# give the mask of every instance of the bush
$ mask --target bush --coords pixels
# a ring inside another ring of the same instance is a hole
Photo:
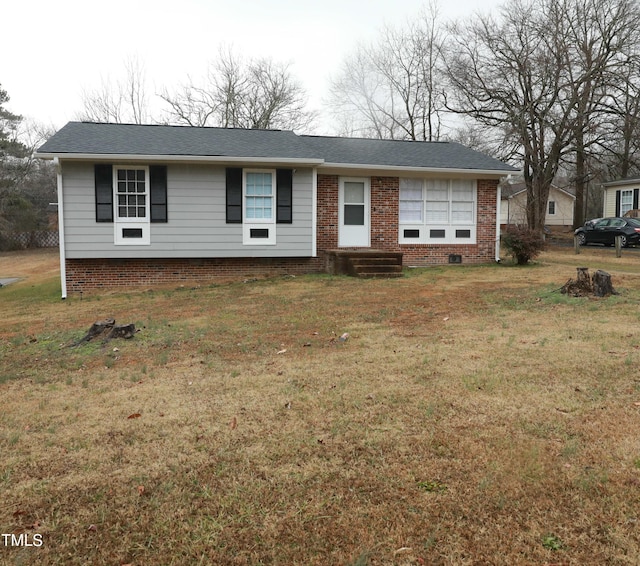
[[[545,246],[545,240],[541,233],[526,227],[518,226],[508,226],[502,239],[503,244],[508,252],[513,256],[518,265],[523,265],[538,256]]]

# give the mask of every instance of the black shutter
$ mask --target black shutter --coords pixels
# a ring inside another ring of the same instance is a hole
[[[150,182],[150,216],[151,222],[158,223],[164,223],[168,222],[167,205],[167,166],[150,166],[149,170]]]
[[[226,168],[226,223],[242,223],[242,168]]]
[[[95,188],[96,218],[96,222],[113,222],[113,168],[111,164],[97,164],[94,166]]]
[[[619,217],[620,216],[621,198],[621,191],[617,189],[616,194],[615,217]]]
[[[639,208],[639,203],[640,189],[634,189],[633,198],[633,209],[638,209]]]
[[[278,169],[276,172],[276,204],[277,208],[276,219],[276,223],[292,223],[292,169]]]

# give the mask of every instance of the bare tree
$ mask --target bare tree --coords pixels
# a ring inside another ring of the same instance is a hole
[[[229,49],[221,49],[216,63],[211,65],[202,85],[196,85],[192,79],[178,91],[172,93],[166,90],[160,96],[169,106],[168,122],[193,126],[211,126],[246,128],[261,128],[304,129],[310,127],[316,115],[307,109],[307,98],[303,88],[292,76],[289,65],[274,62],[269,59],[252,59],[245,62]]]
[[[621,66],[610,86],[610,96],[607,98],[602,125],[603,132],[598,141],[598,146],[595,152],[595,158],[605,180],[617,179],[640,175],[640,52],[629,57],[625,64]]]
[[[630,64],[640,42],[638,27],[640,23],[640,14],[637,3],[624,0],[585,0],[559,3],[557,17],[566,24],[567,56],[567,72],[573,89],[568,95],[574,104],[573,117],[573,144],[570,156],[575,164],[574,179],[576,198],[574,224],[577,228],[584,223],[590,185],[597,172],[594,167],[596,153],[611,133],[607,125],[610,107],[620,104],[617,97],[626,102],[632,102],[623,85],[629,85]],[[627,104],[625,109],[628,113],[622,119],[626,128],[638,117],[638,111]],[[623,130],[621,135],[614,136],[620,139],[630,132]]]
[[[343,69],[331,86],[330,106],[338,112],[345,133],[355,133],[368,137],[419,140],[438,140],[442,135],[443,94],[441,88],[442,82],[439,68],[444,38],[439,22],[437,6],[432,2],[420,17],[401,28],[386,27],[382,30],[379,41],[371,45],[360,45],[351,57],[344,62]]]
[[[132,123],[139,124],[148,123],[150,119],[146,81],[146,73],[144,67],[137,58],[131,57],[124,62],[125,77],[113,83],[111,78],[103,79],[99,88],[82,93],[83,110],[79,113],[78,119],[86,121],[113,123]]]
[[[582,152],[593,142],[592,130],[597,111],[601,108],[611,74],[623,59],[625,51],[633,47],[633,36],[628,30],[638,27],[636,2],[632,0],[512,0],[503,6],[497,19],[487,16],[481,16],[452,28],[454,40],[448,51],[447,61],[451,86],[450,108],[471,117],[488,128],[500,128],[520,146],[527,192],[527,221],[530,227],[541,231],[544,225],[549,190],[564,157],[571,153]]]

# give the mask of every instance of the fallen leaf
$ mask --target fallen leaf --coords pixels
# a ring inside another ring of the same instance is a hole
[[[139,413],[135,413],[130,415],[126,418],[131,419],[141,418],[141,414]]]
[[[89,531],[93,531],[93,532],[97,531],[97,526],[95,524],[91,524],[88,528],[87,530]]]
[[[237,418],[234,416],[230,424],[230,426],[231,430],[235,430],[237,427]]]
[[[278,350],[277,354],[283,354],[287,352],[287,349],[283,349],[279,351]]]
[[[137,488],[137,489],[139,496],[141,496],[143,495],[145,491],[145,487],[143,485],[139,485]]]
[[[640,402],[634,402],[635,407],[636,406],[640,406]]]
[[[447,321],[451,318],[447,316],[448,317],[443,318],[443,321]]]

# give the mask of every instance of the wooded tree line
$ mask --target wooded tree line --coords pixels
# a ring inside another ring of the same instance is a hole
[[[508,0],[493,14],[478,15],[456,22],[443,22],[433,2],[405,26],[383,28],[374,42],[357,46],[333,77],[326,104],[337,121],[336,134],[426,141],[457,140],[522,168],[527,191],[527,222],[532,229],[542,231],[551,183],[561,174],[576,188],[576,224],[583,224],[590,188],[603,181],[640,175],[640,8],[637,0]],[[189,78],[182,85],[150,94],[143,66],[135,58],[124,65],[124,77],[115,83],[106,80],[99,89],[83,93],[83,109],[76,118],[94,121],[173,124],[249,128],[312,129],[317,115],[309,109],[306,92],[288,65],[268,59],[244,59],[229,49],[221,49],[201,80]],[[0,219],[5,206],[0,195]],[[150,104],[154,98],[163,104]]]
[[[521,167],[527,191],[527,221],[530,229],[543,230],[550,185],[558,175],[565,175],[576,188],[575,226],[584,223],[589,187],[606,180],[640,175],[640,9],[637,0],[508,0],[495,15],[484,15],[447,25],[439,25],[437,11],[433,4],[420,18],[406,28],[385,30],[377,43],[357,49],[332,87],[333,102],[342,108],[344,118],[353,130],[380,137],[429,140],[455,139]],[[457,131],[442,126],[454,116],[459,117]]]
[[[53,132],[45,132],[33,127],[28,129],[24,126],[22,117],[9,111],[5,106],[9,101],[9,94],[0,86],[0,250],[10,249],[16,245],[12,236],[17,233],[38,231],[47,229],[49,224],[49,203],[56,201],[56,189],[55,172],[52,163],[33,158],[36,147]]]

